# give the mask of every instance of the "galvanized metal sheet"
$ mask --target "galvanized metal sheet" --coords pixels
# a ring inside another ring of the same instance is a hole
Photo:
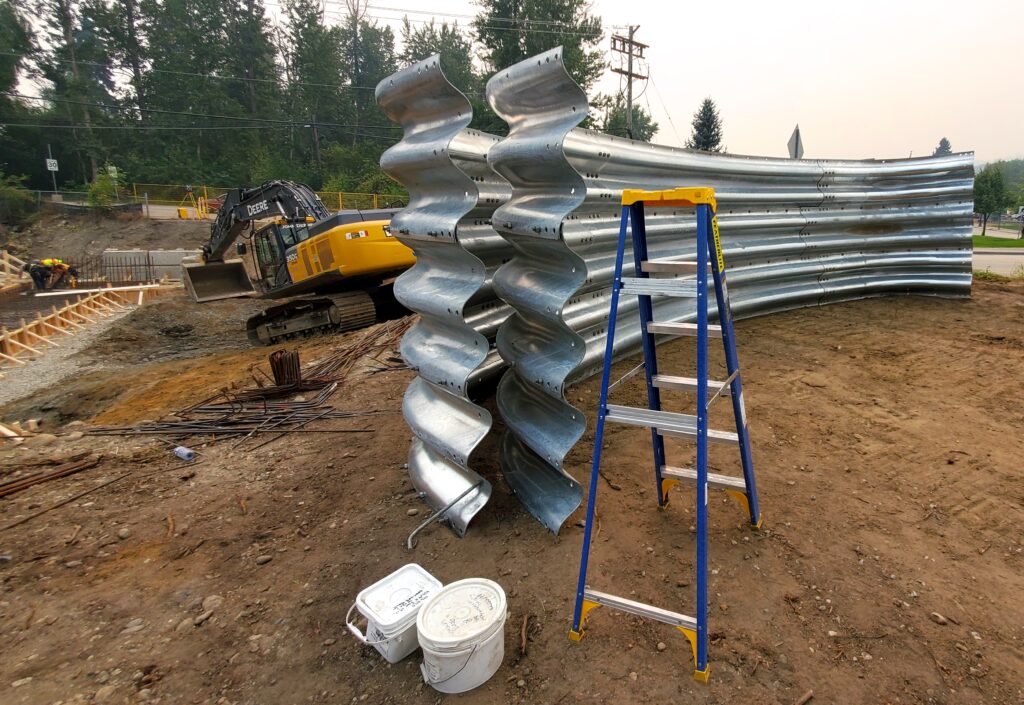
[[[410,205],[392,218],[392,232],[415,252],[418,261],[395,282],[396,298],[421,316],[401,341],[402,356],[419,377],[408,387],[403,404],[404,417],[415,435],[409,457],[409,474],[415,486],[434,509],[440,511],[479,482],[481,486],[453,505],[443,516],[460,536],[491,494],[491,484],[470,468],[472,454],[491,428],[491,413],[470,401],[475,392],[493,382],[504,367],[494,344],[497,329],[512,310],[495,296],[491,280],[498,266],[511,257],[511,249],[489,224],[494,208],[508,198],[510,188],[487,165],[486,154],[499,138],[467,128],[473,114],[469,101],[446,79],[435,56],[412,65],[383,80],[376,88],[377,101],[388,116],[403,127],[403,139],[384,153],[380,166],[410,191]]]
[[[627,140],[577,128],[588,112],[585,95],[565,71],[559,48],[498,72],[486,85],[491,107],[510,124],[509,136],[488,152],[489,165],[512,185],[512,197],[494,213],[495,228],[513,244],[516,256],[495,274],[497,294],[516,309],[498,332],[498,350],[511,366],[499,385],[497,405],[509,431],[501,446],[501,469],[530,513],[555,532],[583,499],[580,486],[563,468],[564,458],[586,430],[586,416],[565,399],[567,388],[601,369],[621,193],[624,188],[660,189],[687,186],[715,187],[733,311],[737,318],[890,293],[969,296],[973,173],[972,154],[886,161],[800,160],[708,154]],[[694,250],[695,234],[692,212],[682,209],[661,209],[648,212],[647,231],[651,258],[677,256]],[[639,328],[635,297],[623,296],[615,352],[620,358],[639,349]],[[655,320],[694,320],[692,299],[655,299]]]

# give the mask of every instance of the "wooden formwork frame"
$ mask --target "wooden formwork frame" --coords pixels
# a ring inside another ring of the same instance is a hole
[[[49,315],[37,312],[35,320],[28,322],[22,319],[18,328],[9,331],[6,327],[0,328],[0,366],[27,365],[25,358],[41,356],[49,347],[60,347],[59,343],[50,339],[59,335],[70,336],[83,329],[90,323],[113,314],[125,311],[134,306],[140,306],[148,300],[171,289],[143,285],[138,287],[119,287],[76,296],[75,300],[60,308],[52,306]]]
[[[17,280],[24,277],[23,268],[26,262],[12,255],[6,250],[0,250],[0,284],[4,284],[9,283],[9,280]]]

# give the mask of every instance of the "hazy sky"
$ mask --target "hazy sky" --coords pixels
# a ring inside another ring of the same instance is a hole
[[[635,38],[649,45],[646,70],[653,79],[637,103],[651,110],[660,127],[654,141],[677,146],[688,137],[693,113],[706,95],[718,103],[730,153],[787,156],[786,143],[796,123],[800,123],[806,158],[846,157],[857,158],[930,155],[941,136],[947,136],[956,151],[975,151],[978,161],[1024,157],[1024,85],[1020,82],[1024,60],[1024,0],[970,0],[966,2],[893,0],[852,2],[785,0],[766,2],[723,0],[702,5],[708,10],[699,23],[692,16],[700,4],[671,1],[594,0],[592,11],[603,19],[607,34],[601,46],[607,51],[611,32],[624,32],[627,24],[641,25]],[[403,9],[420,11],[408,17],[422,22],[435,12],[437,19],[467,24],[478,8],[468,0],[371,0],[369,15],[398,29]],[[598,88],[605,92],[618,92],[619,76],[610,72]]]

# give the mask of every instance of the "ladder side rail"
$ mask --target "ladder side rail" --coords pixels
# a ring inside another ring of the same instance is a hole
[[[708,544],[708,443],[707,439],[708,425],[707,393],[708,367],[708,279],[709,231],[711,224],[711,210],[708,204],[698,204],[697,209],[697,385],[697,456],[696,521],[697,529],[696,544],[696,619],[697,623],[695,672],[706,675],[708,654],[708,588],[707,584]]]
[[[746,490],[745,494],[750,524],[755,527],[760,527],[761,519],[749,433],[742,391],[742,384],[730,302],[728,296],[726,276],[722,263],[720,238],[717,221],[713,216],[712,223],[714,240],[710,245],[709,255],[711,259],[719,320],[721,328],[723,346],[728,372],[732,377],[730,392],[739,443],[741,461]]]
[[[652,296],[639,293],[638,300],[642,348],[647,389],[648,409],[661,410],[660,390],[654,383],[654,378],[658,373],[655,334],[648,332],[648,325],[653,319],[653,311]],[[634,260],[635,278],[650,278],[649,274],[642,270],[642,263],[648,259],[648,253],[645,224],[644,201],[639,201],[631,205],[632,239]],[[668,503],[667,492],[663,490],[661,469],[666,465],[663,436],[652,426],[651,435],[656,491],[659,507],[663,507]]]
[[[581,634],[587,571],[597,493],[600,462],[612,361],[614,354],[614,340],[625,245],[629,223],[630,210],[629,206],[622,206],[619,237],[617,249],[606,340],[606,348],[602,375],[598,417],[596,423],[593,455],[582,550],[571,634],[577,635]]]

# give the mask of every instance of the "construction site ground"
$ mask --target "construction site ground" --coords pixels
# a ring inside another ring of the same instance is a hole
[[[191,220],[154,220],[135,215],[103,216],[44,213],[38,215],[24,226],[16,227],[0,225],[0,242],[3,247],[24,260],[57,257],[73,263],[80,263],[82,258],[100,255],[106,249],[197,249],[209,236],[210,222]]]
[[[587,637],[579,644],[568,640],[581,541],[583,508],[554,536],[532,519],[513,496],[495,464],[497,431],[482,445],[476,467],[494,483],[494,494],[462,540],[440,524],[424,530],[414,551],[405,547],[406,536],[430,513],[406,476],[410,432],[401,417],[402,394],[414,373],[363,360],[331,400],[338,409],[386,413],[316,423],[311,429],[369,429],[362,433],[294,433],[252,452],[233,440],[192,446],[201,454],[191,465],[172,456],[170,445],[153,438],[62,435],[96,426],[159,419],[224,387],[253,386],[252,366],[264,363],[269,349],[248,347],[240,324],[257,303],[237,300],[196,307],[182,296],[165,297],[111,323],[72,358],[80,372],[40,380],[31,394],[0,407],[0,421],[35,418],[59,437],[0,444],[0,481],[85,451],[103,455],[98,466],[0,499],[2,527],[91,488],[94,492],[0,533],[0,703],[440,703],[748,703],[792,705],[813,689],[813,703],[1024,703],[1024,533],[1024,410],[1024,283],[977,282],[971,299],[885,298],[801,310],[738,322],[738,338],[764,518],[760,532],[747,527],[742,509],[721,493],[710,495],[710,683],[695,683],[688,643],[675,629],[602,608],[592,612]],[[467,577],[489,577],[505,587],[509,606],[503,666],[487,684],[466,695],[447,698],[422,683],[418,653],[393,666],[348,634],[344,617],[359,590],[408,562],[418,562],[445,583]],[[677,486],[667,510],[658,511],[646,430],[609,427],[590,580],[595,588],[687,613],[694,606],[694,490]],[[308,362],[360,339],[362,332],[287,343]],[[692,339],[664,345],[663,370],[686,375],[694,363]],[[592,445],[592,429],[568,458],[567,470],[585,482]],[[599,382],[593,378],[568,393],[592,421]],[[616,390],[615,402],[644,405],[643,378],[637,375]],[[711,464],[719,472],[736,472],[734,454],[715,447]],[[670,461],[685,466],[691,450],[670,442]],[[717,402],[712,425],[728,428],[728,404]],[[691,399],[669,400],[681,412]]]

